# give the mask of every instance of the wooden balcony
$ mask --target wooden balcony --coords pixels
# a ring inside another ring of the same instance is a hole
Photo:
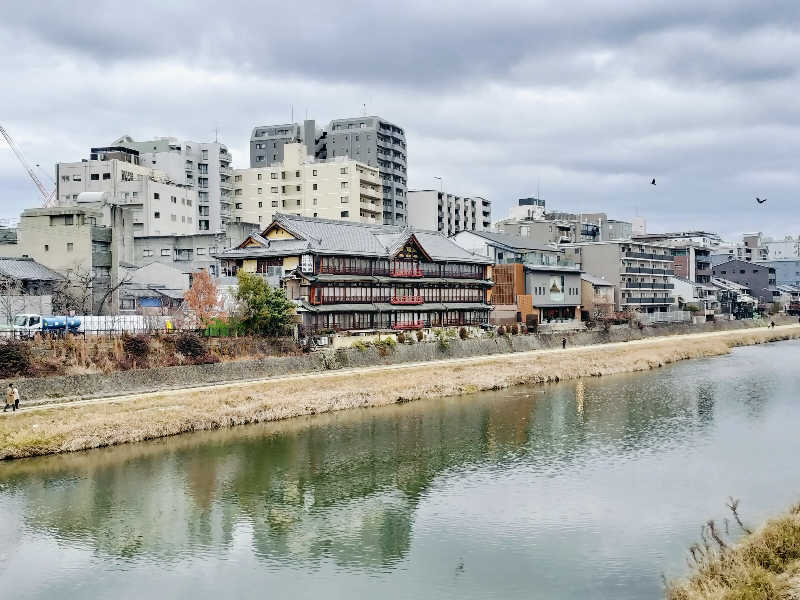
[[[396,305],[416,305],[423,304],[424,300],[423,296],[419,295],[405,295],[401,296],[393,296],[390,301],[391,304]]]
[[[423,271],[418,267],[392,266],[389,271],[390,276],[395,277],[423,277]]]
[[[395,323],[392,325],[392,329],[397,330],[409,330],[422,329],[424,326],[424,322],[421,320],[415,321],[399,323]]]

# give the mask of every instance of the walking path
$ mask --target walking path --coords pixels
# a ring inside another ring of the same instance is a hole
[[[144,392],[38,405],[30,407],[21,407],[18,412],[31,412],[99,404],[121,403],[139,399],[162,397],[183,393],[187,390],[217,392],[253,385],[262,382],[325,379],[380,372],[387,372],[411,370],[421,367],[441,366],[443,368],[502,360],[506,360],[510,357],[518,358],[527,356],[534,357],[546,354],[583,352],[589,350],[600,350],[651,344],[680,339],[690,343],[695,339],[704,339],[764,331],[764,327],[680,335],[658,336],[630,341],[567,347],[567,349],[544,349],[483,355],[463,358],[456,358],[377,366],[352,368],[251,379],[197,386],[188,386],[151,392]],[[775,326],[774,331],[798,329],[800,324]],[[5,413],[0,412],[0,416],[10,416],[14,414],[10,411]]]

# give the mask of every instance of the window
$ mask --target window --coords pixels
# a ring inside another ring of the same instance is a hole
[[[272,207],[278,207],[278,201],[274,200],[276,201],[272,201],[271,204]]]
[[[313,218],[314,217],[316,218],[318,215],[317,211],[316,213],[315,211],[313,214]]]
[[[318,173],[317,170],[312,170],[312,176],[317,176]]]
[[[204,248],[197,248],[196,250],[196,254],[199,255],[205,255],[206,251],[206,249]]]
[[[261,208],[263,207],[263,202],[261,201],[258,202],[258,207]]]
[[[110,180],[111,178],[111,174],[107,172],[105,173],[103,173],[102,179],[105,180]]]
[[[257,180],[261,181],[262,179],[262,175],[263,174],[259,173],[257,175]]]
[[[340,167],[340,174],[347,174],[347,169],[346,167],[342,167],[341,169]]]
[[[67,252],[72,252],[74,248],[74,244],[71,242],[67,242],[66,244],[66,248]]]
[[[301,270],[305,273],[309,273],[313,272],[313,257],[310,255],[301,255]]]
[[[167,256],[165,257],[171,256],[171,250],[168,248],[162,248],[161,251],[161,256]]]
[[[299,199],[297,199],[297,206],[300,206],[301,204],[301,200]]]
[[[271,193],[278,193],[278,188],[277,186],[273,186],[269,189],[271,189]]]
[[[349,211],[341,211],[340,216],[343,218],[349,217]]]
[[[317,198],[313,198],[313,205],[317,205],[318,201],[318,199]]]
[[[171,220],[172,222],[176,222],[177,221],[177,217],[174,213],[172,214],[171,215]]]
[[[259,162],[264,161],[264,155],[257,155],[256,157],[256,161]]]
[[[155,211],[154,214],[154,219],[160,219],[160,213],[159,211]]]
[[[341,203],[347,203],[349,202],[349,198],[346,196],[342,196],[344,197],[340,197],[340,199]]]
[[[277,174],[276,172],[272,172],[270,175],[270,178],[273,179],[277,179]]]
[[[153,196],[155,200],[161,199],[160,198],[160,197],[159,193],[154,193]]]
[[[295,174],[295,176],[299,178],[300,176],[300,171],[296,171]]]
[[[314,183],[313,185],[312,183],[312,188],[313,190],[317,190],[318,188],[318,184]]]
[[[237,202],[236,204],[235,202],[235,208],[238,209],[242,209],[242,204],[241,202]]]
[[[184,215],[182,215],[181,218],[181,222],[184,223],[186,222],[186,220]]]
[[[73,175],[72,180],[75,181],[79,182],[82,181],[82,177],[79,175]]]
[[[301,191],[301,186],[299,185],[296,186],[296,191],[299,191],[297,192]]]
[[[257,194],[262,194],[263,190],[260,186],[258,189],[257,187]]]
[[[99,174],[95,173],[91,174],[90,175],[90,180],[94,181],[98,181],[99,179]]]
[[[240,175],[236,175],[234,178],[234,182],[241,182],[242,180],[242,176]],[[260,176],[259,177],[260,179]]]
[[[339,183],[341,184],[340,185],[341,189],[345,189],[348,187],[348,183],[347,181],[343,181]]]
[[[64,220],[64,224],[68,226],[74,224],[74,215],[65,215]]]
[[[153,253],[152,249],[144,249],[143,252],[143,256],[146,257],[150,257],[154,254]]]
[[[286,193],[286,186],[281,186],[281,191],[282,193]]]
[[[753,274],[758,274],[758,270],[754,269],[753,272]]]
[[[171,196],[171,201],[173,204],[177,204],[177,198],[175,196]]]
[[[49,246],[50,245],[46,244],[44,246],[44,251],[47,252],[49,251]]]

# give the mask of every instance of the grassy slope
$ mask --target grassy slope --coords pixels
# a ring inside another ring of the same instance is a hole
[[[726,354],[731,347],[800,337],[800,327],[694,335],[689,339],[676,336],[606,347],[594,346],[564,351],[497,355],[479,359],[468,364],[439,362],[404,368],[342,373],[331,372],[264,381],[144,394],[95,403],[67,405],[26,411],[0,418],[0,458],[16,458],[73,451],[158,438],[193,431],[207,430],[351,408],[378,406],[413,400],[504,388],[519,384],[542,383],[576,378],[646,370],[686,359]]]

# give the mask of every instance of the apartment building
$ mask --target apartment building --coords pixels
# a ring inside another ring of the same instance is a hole
[[[546,200],[535,197],[526,197],[517,200],[517,205],[510,207],[508,215],[508,219],[525,220],[543,220],[545,214]]]
[[[407,191],[407,154],[405,133],[402,128],[378,116],[365,116],[361,117],[332,120],[325,129],[317,128],[314,120],[306,120],[301,123],[254,126],[250,142],[250,168],[259,168],[276,165],[284,163],[287,144],[303,143],[308,154],[320,160],[347,157],[361,163],[378,169],[380,174],[382,197],[382,223],[401,225],[407,223],[406,195]]]
[[[671,248],[628,241],[611,241],[593,243],[571,244],[565,247],[566,256],[580,265],[581,271],[608,281],[616,287],[615,298],[616,310],[633,310],[649,313],[667,312],[675,302],[671,292],[674,286],[669,280],[674,274],[674,261]]]
[[[785,240],[769,241],[764,243],[767,250],[767,260],[772,261],[778,260],[795,259],[800,260],[800,236],[797,240],[789,236]]]
[[[749,261],[735,259],[713,266],[712,271],[713,277],[730,281],[745,286],[748,290],[749,295],[755,298],[763,305],[773,302],[781,294],[777,289],[776,269],[768,265],[753,263]]]
[[[489,260],[467,252],[437,232],[416,231],[401,227],[311,218],[293,215],[279,215],[259,234],[251,235],[235,248],[218,254],[226,276],[234,275],[239,269],[260,274],[269,279],[274,271],[279,271],[288,297],[295,301],[304,334],[326,331],[351,330],[409,330],[443,326],[480,325],[488,321],[487,291],[491,286]]]
[[[344,155],[327,159],[315,158],[309,154],[305,145],[301,143],[290,143],[283,146],[283,162],[267,167],[234,170],[234,221],[261,224],[261,228],[272,222],[277,213],[287,213],[302,216],[378,224],[382,224],[382,211],[383,197],[379,170]]]
[[[114,141],[111,146],[128,148],[138,152],[140,164],[163,172],[167,178],[176,184],[196,191],[196,203],[193,209],[193,227],[190,232],[215,232],[222,231],[226,223],[232,219],[233,193],[232,169],[231,165],[232,157],[225,144],[218,142],[205,142],[181,141],[173,137],[166,137],[138,142],[126,135]],[[169,233],[165,229],[162,234]]]
[[[185,234],[196,231],[195,213],[197,204],[197,193],[189,186],[174,182],[164,172],[141,164],[138,151],[121,146],[91,148],[89,159],[78,162],[56,164],[56,194],[58,206],[66,206],[78,204],[80,194],[89,193],[95,194],[94,198],[109,203],[129,207],[135,235]]]
[[[717,265],[732,260],[739,260],[747,262],[766,261],[769,257],[769,251],[762,235],[759,231],[758,233],[747,233],[743,234],[742,241],[734,244],[722,244],[715,248],[712,254],[712,264]]]
[[[453,194],[435,190],[411,190],[407,192],[408,225],[415,228],[441,232],[447,236],[452,236],[461,231],[485,231],[491,229],[491,201],[479,196],[464,197]]]
[[[784,258],[780,259],[774,259],[766,261],[760,261],[758,264],[773,268],[775,271],[776,284],[780,285],[787,285],[800,286],[800,258]]]

